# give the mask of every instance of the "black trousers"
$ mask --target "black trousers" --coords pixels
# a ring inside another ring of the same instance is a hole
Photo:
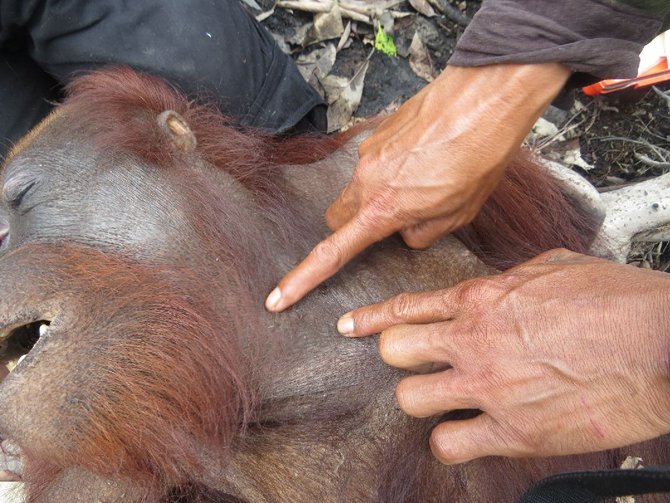
[[[325,106],[318,94],[304,81],[291,59],[280,50],[270,34],[234,0],[0,0],[0,159],[15,142],[48,113],[60,96],[62,85],[85,72],[105,65],[122,64],[165,78],[191,96],[214,101],[224,113],[234,118],[239,125],[257,127],[278,133],[294,130],[326,130]]]

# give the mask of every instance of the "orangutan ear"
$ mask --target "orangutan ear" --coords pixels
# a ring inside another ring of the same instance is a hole
[[[195,150],[197,143],[196,138],[186,121],[176,112],[172,110],[167,110],[158,115],[157,122],[162,132],[169,137],[176,148],[184,152],[190,152]]]

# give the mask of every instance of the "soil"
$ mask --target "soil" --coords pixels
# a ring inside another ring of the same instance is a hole
[[[559,128],[564,138],[551,138],[539,144],[529,145],[543,155],[560,155],[561,151],[579,148],[584,165],[572,167],[588,179],[601,191],[619,185],[644,180],[670,171],[670,98],[664,98],[657,92],[648,88],[641,91],[618,93],[596,98],[587,97],[578,89],[564,94],[546,117]],[[409,13],[407,17],[394,20],[393,35],[399,57],[392,57],[373,50],[369,42],[373,28],[360,22],[355,24],[349,42],[337,55],[331,74],[351,77],[369,56],[369,63],[360,105],[355,113],[355,117],[366,117],[394,109],[428,83],[415,74],[408,62],[409,46],[416,31],[428,51],[435,75],[444,68],[464,27],[444,14],[429,18],[417,13],[406,3],[399,8]],[[263,23],[278,40],[284,41],[294,36],[301,26],[312,21],[313,15],[309,13],[278,9]],[[670,271],[670,247],[667,242],[637,246],[629,260],[637,265]],[[471,0],[457,4],[463,13],[471,18],[479,7],[481,2]],[[296,58],[302,54],[314,50],[315,46],[301,47],[286,43],[285,48]],[[258,3],[267,10],[272,6],[272,0],[266,0]],[[659,91],[668,91],[670,86],[660,86]]]

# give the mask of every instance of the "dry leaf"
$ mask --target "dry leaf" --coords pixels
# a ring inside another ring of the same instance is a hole
[[[574,165],[586,171],[588,171],[594,168],[594,166],[585,161],[582,157],[578,138],[565,143],[565,150],[561,151],[552,151],[547,153],[547,157],[553,160],[556,160],[567,166]]]
[[[271,33],[271,34],[281,51],[288,55],[291,55],[291,50],[289,46],[281,35],[276,33]]]
[[[293,34],[286,39],[289,43],[303,47],[316,43],[327,40],[341,37],[344,31],[344,25],[342,19],[341,10],[337,4],[332,4],[329,11],[319,12],[314,15],[313,23],[306,23],[298,27]]]
[[[559,136],[559,130],[553,122],[549,121],[542,117],[540,117],[533,126],[529,135],[529,139],[533,141],[537,141],[543,138],[551,138]],[[561,137],[556,139],[560,142],[566,138]]]
[[[369,62],[367,59],[362,66],[356,73],[352,79],[348,79],[340,76],[329,75],[320,81],[326,93],[326,99],[329,105],[328,110],[328,133],[342,129],[349,124],[354,113],[360,103],[364,86],[364,81]]]
[[[313,27],[312,23],[306,23],[295,29],[294,33],[286,37],[286,41],[292,45],[296,45],[304,47],[308,44],[308,35]]]
[[[639,469],[644,468],[643,459],[639,457],[633,456],[627,456],[620,466],[620,469]]]
[[[428,2],[427,0],[409,0],[409,2],[414,9],[418,12],[422,14],[427,17],[432,17],[436,15],[436,13],[433,8]]]
[[[334,43],[328,43],[323,47],[312,51],[307,54],[302,54],[296,59],[296,63],[301,74],[305,80],[309,82],[314,78],[321,80],[327,76],[336,60],[336,49]]]
[[[309,34],[309,43],[313,43],[336,38],[339,39],[342,35],[344,31],[344,26],[341,13],[337,4],[333,4],[333,8],[328,12],[315,14],[313,27]]]
[[[419,34],[415,32],[410,48],[409,64],[414,73],[419,77],[429,82],[432,82],[435,76],[431,58],[428,51],[421,40]]]
[[[352,22],[350,21],[349,20],[341,36],[336,48],[336,52],[339,52],[343,47],[344,49],[345,45],[349,40],[351,34],[352,28]]]

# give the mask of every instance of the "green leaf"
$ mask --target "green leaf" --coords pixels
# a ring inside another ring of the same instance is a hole
[[[380,23],[378,27],[375,38],[375,43],[374,45],[375,49],[389,56],[397,56],[397,50],[392,36],[385,33]]]

